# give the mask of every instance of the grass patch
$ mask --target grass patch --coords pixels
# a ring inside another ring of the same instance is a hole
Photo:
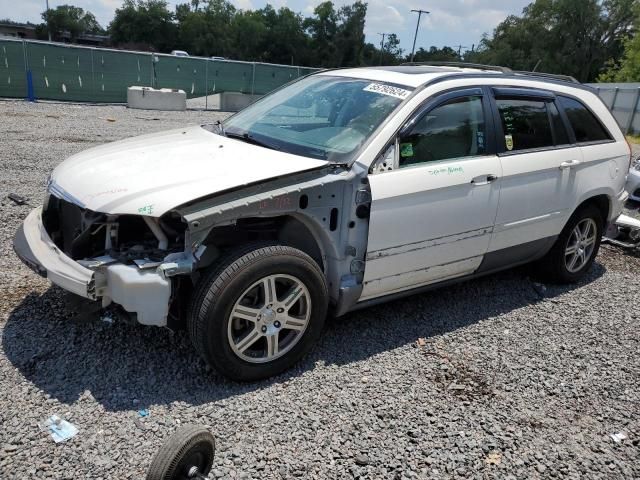
[[[626,137],[629,142],[633,144],[640,145],[640,135],[627,135]]]

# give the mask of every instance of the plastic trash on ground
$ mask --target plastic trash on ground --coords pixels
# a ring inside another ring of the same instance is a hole
[[[619,432],[619,433],[610,434],[609,436],[612,438],[615,443],[619,443],[624,440],[628,438],[628,436],[627,434],[623,432]]]
[[[42,430],[50,433],[53,440],[57,443],[65,441],[73,437],[78,433],[78,429],[74,425],[57,415],[53,415],[45,420],[40,426]]]

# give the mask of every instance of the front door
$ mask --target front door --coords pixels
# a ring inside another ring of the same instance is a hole
[[[362,300],[389,294],[468,274],[476,270],[489,246],[498,206],[501,171],[500,161],[495,154],[489,105],[482,89],[473,88],[442,95],[431,101],[401,130],[395,143],[396,160],[392,171],[380,171],[369,176],[372,197],[370,221]]]

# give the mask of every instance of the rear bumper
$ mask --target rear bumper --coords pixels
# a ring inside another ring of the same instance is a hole
[[[13,247],[16,254],[24,263],[37,273],[64,289],[73,293],[92,300],[96,299],[95,291],[94,272],[84,267],[62,253],[50,238],[42,223],[42,207],[33,210],[27,217],[16,233],[13,243]]]
[[[626,203],[629,198],[629,194],[624,188],[612,202],[609,218],[607,219],[609,223],[613,223],[622,213],[624,209]]]

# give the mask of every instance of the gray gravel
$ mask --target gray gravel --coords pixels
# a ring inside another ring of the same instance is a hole
[[[186,334],[148,327],[78,321],[65,305],[65,295],[21,265],[11,251],[11,236],[31,207],[15,205],[5,197],[9,191],[28,197],[32,206],[41,203],[46,174],[65,157],[98,143],[190,123],[214,120],[221,114],[206,112],[167,113],[131,111],[124,108],[0,102],[2,134],[0,157],[0,478],[142,479],[151,457],[164,439],[182,423],[209,425],[219,444],[212,477],[269,479],[292,478],[344,479],[465,478],[640,478],[640,288],[640,258],[605,246],[588,279],[573,288],[534,284],[523,268],[370,309],[330,322],[317,348],[298,367],[270,381],[241,385],[228,382],[208,370],[191,349]],[[38,429],[38,423],[56,412],[80,428],[77,437],[58,445]],[[629,437],[616,444],[610,435],[621,431]],[[151,412],[145,419],[136,412],[143,407]]]

